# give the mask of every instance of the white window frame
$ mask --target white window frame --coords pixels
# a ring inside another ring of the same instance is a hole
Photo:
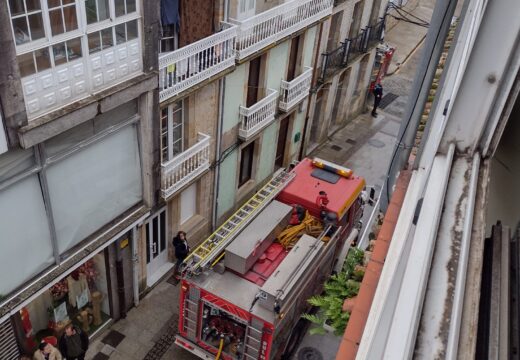
[[[84,0],[75,0],[78,29],[53,36],[51,28],[50,19],[47,0],[39,0],[41,5],[44,31],[45,35],[43,38],[18,45],[16,43],[12,19],[18,17],[27,16],[27,13],[16,15],[12,18],[9,2],[8,4],[10,24],[11,28],[17,56],[29,53],[46,48],[48,49],[51,63],[51,69],[55,68],[53,52],[51,46],[69,40],[77,38],[81,38],[82,50],[82,58],[88,57],[89,53],[88,44],[88,34],[108,28],[112,28],[114,46],[117,46],[115,35],[115,26],[137,20],[137,37],[141,38],[140,22],[141,14],[140,3],[136,0],[136,11],[134,12],[117,17],[115,15],[115,0],[109,0],[109,8],[110,18],[97,23],[87,24],[85,2]]]
[[[255,15],[256,11],[256,0],[238,0],[237,7],[237,20],[241,21],[249,18]]]
[[[181,104],[174,112],[174,104],[167,105],[167,130],[164,129],[163,124],[162,112],[165,108],[161,109],[161,161],[164,163],[171,160],[176,156],[184,151],[184,128],[186,120],[185,105],[185,100],[181,100],[175,104]],[[180,125],[174,126],[173,119],[173,115],[177,112],[181,112],[181,120]],[[167,151],[166,158],[164,158],[163,151],[163,137],[166,133],[167,137]],[[181,135],[179,139],[174,139],[174,129],[180,126],[180,133]],[[176,153],[173,152],[174,144],[180,142],[180,151]]]

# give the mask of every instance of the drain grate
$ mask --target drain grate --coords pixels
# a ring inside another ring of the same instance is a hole
[[[337,151],[341,151],[342,149],[343,148],[337,145],[331,145],[331,149]]]
[[[350,139],[350,138],[346,140],[346,143],[353,145],[355,145],[357,143],[356,140]]]
[[[298,360],[323,360],[323,356],[319,350],[313,347],[304,347],[303,349],[302,347],[298,353]]]
[[[115,348],[116,347],[122,342],[125,337],[125,335],[115,330],[111,330],[101,341],[103,343],[111,346]]]
[[[371,139],[367,142],[372,146],[378,148],[383,148],[385,145],[385,143],[377,139]]]
[[[379,108],[384,109],[391,103],[399,97],[399,96],[393,93],[389,93],[384,96],[383,97],[379,105]]]

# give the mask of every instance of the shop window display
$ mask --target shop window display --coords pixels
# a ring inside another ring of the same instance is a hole
[[[60,281],[47,290],[35,300],[22,309],[21,314],[26,316],[30,322],[24,329],[27,338],[33,338],[36,343],[49,336],[59,338],[68,324],[72,323],[80,328],[88,334],[92,334],[110,319],[109,310],[105,261],[104,254],[100,253],[93,257]]]

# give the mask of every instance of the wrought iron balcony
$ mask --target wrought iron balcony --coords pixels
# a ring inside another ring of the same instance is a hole
[[[307,96],[311,87],[312,73],[312,67],[306,67],[304,72],[300,75],[289,82],[282,80],[281,85],[281,90],[279,106],[280,110],[286,112],[302,100]]]
[[[198,132],[198,142],[194,145],[172,159],[165,163],[161,164],[161,188],[162,196],[166,199],[196,178],[208,169],[210,165],[210,136]]]
[[[285,37],[329,15],[332,14],[333,0],[292,0],[243,21],[232,20],[232,22],[238,25],[238,32],[236,44],[237,54],[237,59],[240,60]]]
[[[366,30],[367,34],[368,42],[368,47],[371,47],[376,45],[383,39],[384,35],[384,28],[385,24],[383,19],[382,19],[374,25],[372,25],[368,26]]]
[[[239,112],[240,119],[239,136],[240,138],[246,141],[266,126],[274,121],[276,112],[276,106],[278,95],[278,91],[269,88],[267,96],[262,99],[248,108],[240,105]]]
[[[215,75],[224,70],[233,66],[236,58],[234,49],[237,30],[237,26],[232,26],[224,30],[179,49],[171,52],[159,55],[159,79],[160,101],[163,101]]]
[[[323,81],[330,76],[336,71],[342,67],[346,65],[348,56],[347,49],[347,42],[341,44],[339,47],[331,51],[322,54],[323,59],[322,64],[320,80]]]
[[[330,76],[335,73],[338,69],[342,68],[350,64],[357,56],[366,52],[369,44],[369,33],[368,28],[363,30],[356,36],[352,38],[348,38],[337,48],[321,55],[323,58],[320,76],[320,81],[323,82]]]

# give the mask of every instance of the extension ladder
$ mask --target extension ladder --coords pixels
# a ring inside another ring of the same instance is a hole
[[[214,265],[221,259],[224,254],[223,252],[226,247],[247,224],[253,220],[255,216],[259,214],[270,202],[294,177],[296,173],[283,170],[274,175],[272,179],[265,185],[241,207],[211,235],[191,253],[187,257],[184,261],[186,275],[198,275],[201,271]]]

